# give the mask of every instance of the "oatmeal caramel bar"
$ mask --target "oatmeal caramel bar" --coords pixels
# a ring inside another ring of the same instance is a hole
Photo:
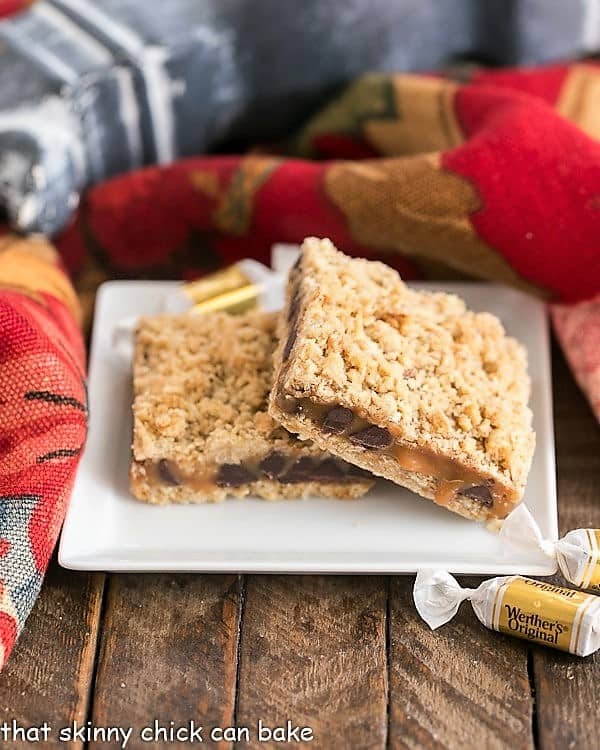
[[[357,466],[387,478],[470,519],[503,518],[521,499],[532,457],[535,439],[528,405],[529,387],[525,351],[514,339],[508,337],[499,321],[491,314],[470,312],[456,295],[419,292],[409,289],[392,269],[379,262],[351,258],[336,250],[330,241],[309,238],[303,243],[301,255],[289,278],[286,307],[280,321],[280,341],[275,356],[275,383],[270,399],[269,413],[289,430]]]
[[[295,498],[310,495],[343,498],[356,497],[366,493],[374,479],[363,471],[327,454],[310,442],[302,442],[275,422],[267,413],[268,396],[272,385],[272,357],[275,346],[276,314],[253,312],[238,317],[224,313],[168,315],[144,318],[138,324],[134,359],[133,454],[130,472],[131,489],[136,498],[150,503],[195,502],[219,501],[228,496],[257,495],[266,499]]]

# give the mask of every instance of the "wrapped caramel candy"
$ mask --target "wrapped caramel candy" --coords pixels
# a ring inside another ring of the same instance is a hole
[[[273,250],[273,259],[277,261],[277,270],[273,270],[258,261],[251,259],[244,259],[223,269],[210,273],[195,281],[184,283],[171,283],[166,285],[166,290],[157,312],[176,314],[186,313],[199,314],[218,311],[239,314],[257,308],[266,311],[274,311],[280,309],[284,298],[287,267],[292,264],[299,253],[295,246],[283,245],[274,245]],[[133,316],[122,320],[114,327],[112,339],[114,348],[121,357],[128,362],[132,361],[134,345],[134,336],[138,321],[138,316]]]
[[[504,521],[499,535],[510,545],[533,549],[537,548],[556,561],[565,579],[575,586],[586,589],[600,591],[600,529],[579,529],[568,532],[564,537],[555,541],[543,538],[538,525],[526,506],[521,504]]]
[[[241,313],[257,307],[266,310],[276,309],[281,306],[284,284],[284,278],[263,264],[251,259],[245,259],[226,268],[206,275],[198,280],[178,285],[165,296],[164,307],[166,312],[179,313],[188,311],[196,313],[219,311],[234,313]]]
[[[478,619],[488,628],[510,635],[585,657],[600,648],[600,597],[519,576],[504,576],[485,581],[476,589],[464,588],[446,571],[420,571],[417,575],[413,593],[415,604],[418,612],[431,628],[435,629],[449,621],[456,613],[462,601],[469,600]]]

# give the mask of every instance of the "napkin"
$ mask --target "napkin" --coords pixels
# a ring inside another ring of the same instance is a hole
[[[37,596],[64,517],[79,458],[86,437],[87,415],[84,345],[80,327],[80,310],[77,298],[63,270],[56,250],[46,241],[34,238],[23,239],[7,235],[0,238],[0,665],[4,664]]]

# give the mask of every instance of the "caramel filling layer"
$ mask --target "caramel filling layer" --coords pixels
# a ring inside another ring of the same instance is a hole
[[[279,393],[278,405],[284,412],[304,417],[317,425],[322,432],[346,437],[353,445],[379,454],[393,457],[402,469],[436,479],[435,502],[440,505],[448,505],[462,496],[470,499],[490,509],[490,515],[504,517],[512,507],[516,498],[508,497],[505,489],[498,485],[492,478],[463,465],[457,461],[424,448],[418,448],[397,442],[387,428],[375,425],[344,407],[319,403],[307,398],[299,399]]]
[[[325,455],[312,457],[308,456],[290,456],[277,451],[273,451],[265,456],[252,458],[236,464],[222,464],[211,467],[200,472],[186,473],[175,462],[164,459],[143,462],[151,482],[171,486],[184,486],[198,492],[206,492],[218,487],[238,487],[266,480],[276,481],[283,485],[313,482],[323,484],[348,484],[371,479],[370,473],[339,460]]]

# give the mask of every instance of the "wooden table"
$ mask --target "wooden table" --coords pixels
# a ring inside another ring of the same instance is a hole
[[[600,681],[600,658],[579,659],[484,630],[466,605],[453,622],[434,634],[415,616],[411,598],[412,576],[396,576],[132,575],[76,574],[53,565],[26,628],[0,681],[0,706],[4,720],[16,719],[22,726],[39,725],[46,719],[55,732],[75,720],[102,726],[143,727],[157,718],[164,724],[188,725],[191,718],[205,727],[250,727],[254,740],[236,747],[292,747],[255,741],[257,720],[270,727],[291,722],[313,728],[314,742],[294,746],[357,750],[364,748],[597,748],[600,743],[600,713],[597,698]],[[555,411],[561,531],[582,526],[600,527],[600,431],[560,354],[554,353]],[[195,747],[191,744],[141,743],[134,734],[127,747]],[[118,747],[118,743],[89,742],[89,748]],[[0,744],[4,747],[45,747],[26,743]],[[204,747],[216,747],[205,736]],[[64,746],[83,747],[79,740]]]

